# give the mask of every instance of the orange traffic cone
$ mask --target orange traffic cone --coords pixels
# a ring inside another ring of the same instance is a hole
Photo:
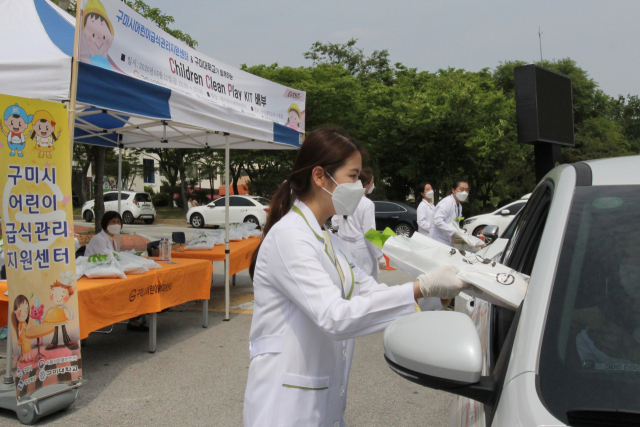
[[[390,266],[390,262],[388,257],[385,255],[383,255],[385,259],[386,263],[384,270],[389,271],[395,271],[396,269]]]

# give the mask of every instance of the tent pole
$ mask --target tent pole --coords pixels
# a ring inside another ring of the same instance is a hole
[[[224,133],[225,141],[225,195],[226,199],[225,208],[225,318],[225,322],[230,320],[229,312],[230,310],[230,256],[229,231],[229,217],[230,195],[229,180],[230,158],[229,135],[228,133]]]
[[[70,90],[70,96],[68,114],[68,118],[69,122],[68,125],[70,148],[70,154],[71,170],[73,170],[73,158],[74,138],[76,103],[77,94],[78,74],[79,46],[81,22],[81,2],[77,6],[76,21],[74,39],[74,45],[72,65],[72,72]]]
[[[119,143],[118,173],[118,213],[122,216],[121,203],[122,179],[122,167],[123,145]],[[120,234],[118,234],[117,239],[117,245],[118,251],[121,251]]]

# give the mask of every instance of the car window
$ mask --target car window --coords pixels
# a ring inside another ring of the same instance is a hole
[[[500,238],[505,239],[511,239],[514,230],[518,222],[521,215],[521,212],[519,212],[507,227],[503,233],[500,237]]]
[[[502,215],[502,211],[506,210],[509,211],[509,215],[515,215],[525,206],[526,202],[521,202],[523,203],[518,203],[508,206],[506,206],[498,210],[495,214],[496,215]]]
[[[103,197],[104,197],[104,202],[113,201],[117,200],[117,193],[105,193]]]
[[[375,206],[375,212],[385,213],[392,212],[398,212],[400,208],[397,204],[389,202],[374,202]]]
[[[255,207],[255,204],[250,200],[246,198],[242,197],[231,197],[230,200],[230,206],[243,207]]]
[[[225,197],[217,199],[215,202],[214,201],[216,207],[224,207],[226,204],[226,197]]]
[[[256,201],[261,204],[265,206],[269,206],[270,204],[270,200],[263,197],[258,197],[253,200]]]
[[[551,201],[552,185],[550,181],[545,181],[535,190],[526,206],[522,211],[513,231],[513,235],[506,246],[502,263],[521,272],[520,268],[522,264],[523,255],[528,252],[531,242],[529,239],[536,228],[536,223],[540,219],[540,210]],[[546,222],[546,215],[544,219]]]
[[[637,260],[640,249],[640,186],[585,186],[575,188],[552,290],[542,342],[539,367],[539,392],[545,405],[556,418],[568,425],[587,425],[583,420],[596,410],[602,422],[597,425],[623,425],[614,422],[615,416],[626,412],[640,414],[640,318],[638,307],[640,303],[640,267]]]
[[[152,201],[150,195],[146,193],[136,193],[135,197],[135,201],[140,202],[150,202]]]

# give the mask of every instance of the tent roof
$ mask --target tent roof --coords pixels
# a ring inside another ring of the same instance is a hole
[[[119,143],[126,147],[155,148],[223,148],[225,140],[224,133],[229,134],[229,142],[234,149],[295,149],[300,147],[302,134],[283,125],[168,88],[88,64],[79,63],[75,141],[83,143],[115,146]],[[0,0],[0,32],[5,40],[13,40],[5,48],[0,64],[3,69],[0,80],[4,92],[13,95],[55,101],[69,100],[75,20],[48,0]]]

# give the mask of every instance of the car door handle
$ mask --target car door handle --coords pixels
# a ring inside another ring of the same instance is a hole
[[[398,217],[400,216],[391,216],[391,218],[396,219],[400,218]]]

